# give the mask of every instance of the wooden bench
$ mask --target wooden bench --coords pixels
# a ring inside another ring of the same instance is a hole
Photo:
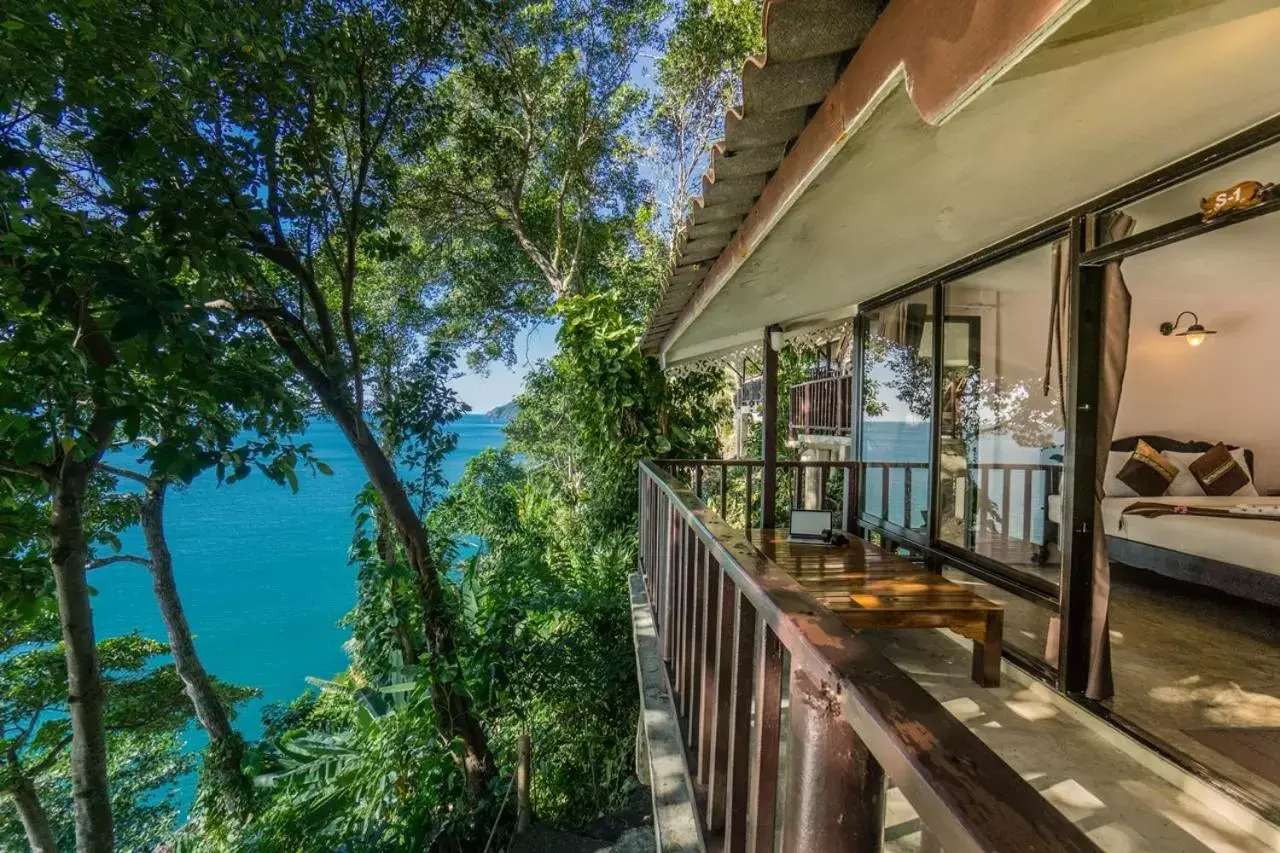
[[[758,550],[804,586],[806,590],[852,629],[947,628],[973,641],[972,678],[982,686],[999,686],[1000,672],[1003,608],[973,593],[969,589],[861,539],[851,538],[850,545],[837,547],[789,542],[786,529],[748,530],[748,538]]]

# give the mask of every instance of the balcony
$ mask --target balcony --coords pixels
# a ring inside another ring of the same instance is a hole
[[[794,441],[801,435],[848,436],[851,428],[852,378],[849,374],[832,373],[829,369],[825,369],[809,380],[791,387],[789,406],[789,438]]]
[[[759,376],[742,381],[735,395],[735,405],[737,409],[756,409],[761,405],[763,398],[763,378]]]
[[[942,851],[1097,851],[1086,837],[923,688],[848,627],[801,585],[659,466],[643,462],[640,473],[641,516],[638,644],[643,640],[662,661],[661,676],[677,711],[678,731],[666,729],[665,747],[679,746],[691,782],[700,849],[770,851],[777,836],[784,851],[882,850],[886,779],[916,814],[915,849]],[[651,750],[665,741],[657,724],[647,737]],[[661,814],[657,825],[662,850],[664,836]],[[785,717],[791,737],[781,737]],[[666,803],[671,792],[654,791]]]
[[[830,610],[832,590],[848,576],[845,569],[819,556],[816,576],[784,551],[782,534],[731,525],[702,501],[695,488],[714,502],[727,473],[742,460],[679,460],[640,464],[639,570],[632,583],[632,608],[643,701],[641,724],[644,761],[653,789],[658,849],[687,851],[959,853],[963,851],[1150,851],[1199,853],[1272,849],[1226,800],[1153,758],[1062,696],[1006,662],[999,687],[987,687],[954,634],[932,628],[851,630],[845,610]],[[855,538],[851,551],[918,573],[925,570]],[[674,472],[688,472],[687,486]]]

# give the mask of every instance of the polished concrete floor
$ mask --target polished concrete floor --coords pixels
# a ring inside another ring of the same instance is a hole
[[[1119,566],[1112,571],[1111,628],[1115,696],[1104,704],[1125,721],[1173,748],[1207,771],[1241,789],[1271,814],[1280,815],[1280,786],[1198,740],[1191,732],[1203,729],[1280,728],[1280,611],[1191,585],[1172,582],[1146,572]],[[1006,612],[1005,643],[1043,660],[1053,612],[949,568],[947,576],[972,585],[977,592],[1004,605]]]
[[[1280,849],[1280,831],[1205,786],[1199,785],[1137,744],[1121,736],[1092,715],[1019,672],[1006,661],[1004,683],[998,688],[979,688],[969,677],[969,648],[941,631],[864,632],[871,642],[923,686],[1108,853],[1260,853]],[[890,789],[886,806],[885,849],[897,853],[922,852],[920,821],[899,791]]]
[[[1252,772],[1191,736],[1190,731],[1209,728],[1280,728],[1280,611],[1187,585],[1175,585],[1139,571],[1122,569],[1114,572],[1111,614],[1112,650],[1116,695],[1107,704],[1118,714],[1253,794],[1280,814],[1280,786]]]

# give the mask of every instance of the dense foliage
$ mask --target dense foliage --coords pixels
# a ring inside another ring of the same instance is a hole
[[[635,566],[635,463],[642,457],[715,455],[724,399],[718,374],[668,378],[638,345],[674,236],[667,212],[684,205],[701,149],[733,94],[730,72],[756,44],[757,4],[691,3],[671,11],[655,0],[375,2],[371,0],[180,0],[162,4],[32,0],[0,20],[0,743],[0,846],[81,850],[474,850],[507,832],[517,738],[533,740],[533,807],[541,819],[578,827],[619,804],[632,788],[636,698],[625,579]],[[357,586],[346,669],[268,716],[265,738],[247,746],[231,725],[236,704],[253,693],[205,672],[185,615],[163,527],[166,490],[205,475],[229,485],[255,474],[297,491],[299,469],[330,470],[296,435],[316,416],[336,423],[370,480],[356,501],[350,563]],[[512,362],[517,333],[544,321],[558,325],[558,353],[531,371],[503,450],[480,455],[448,490],[440,466],[456,444],[447,426],[466,410],[450,388],[458,360]],[[92,569],[121,561],[151,574],[166,640],[94,634]],[[196,802],[179,828],[174,782],[200,766]],[[656,94],[636,84],[639,57],[660,48]],[[197,723],[211,738],[198,760],[183,752],[181,731]],[[677,186],[650,187],[640,165],[653,152]],[[119,532],[137,523],[146,553],[121,554]]]

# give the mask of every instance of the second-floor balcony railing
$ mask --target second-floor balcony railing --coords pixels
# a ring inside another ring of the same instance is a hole
[[[924,688],[816,599],[813,594],[657,463],[642,462],[639,471],[640,522],[639,565],[666,681],[679,722],[678,741],[695,794],[700,849],[763,853],[780,841],[783,853],[875,852],[887,849],[884,830],[886,785],[891,784],[911,806],[919,822],[918,849],[951,853],[1099,853],[1096,845]]]
[[[799,434],[848,435],[851,427],[852,377],[848,374],[836,374],[813,379],[791,387],[790,391],[789,428],[790,435],[793,439]]]
[[[740,384],[735,395],[735,404],[738,409],[755,408],[761,405],[763,397],[763,378],[758,376],[751,379],[747,379]]]

